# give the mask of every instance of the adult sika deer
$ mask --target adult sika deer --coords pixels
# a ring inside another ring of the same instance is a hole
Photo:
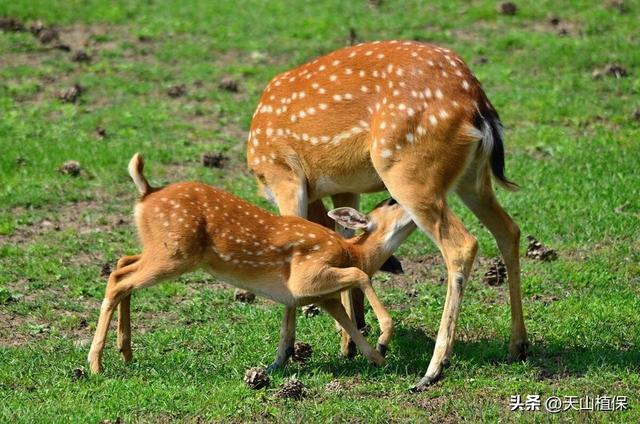
[[[353,229],[362,228],[364,233],[347,241],[333,231],[299,217],[274,215],[224,191],[204,184],[192,182],[178,183],[161,188],[152,188],[143,175],[143,163],[140,155],[134,155],[129,166],[129,172],[141,196],[135,207],[135,219],[143,249],[142,254],[120,258],[116,269],[109,277],[97,327],[88,358],[93,373],[101,371],[102,354],[110,320],[114,310],[118,306],[117,342],[125,361],[132,360],[130,320],[130,298],[133,291],[200,268],[230,283],[284,304],[286,308],[274,367],[284,364],[293,351],[296,307],[311,303],[319,304],[343,326],[366,357],[376,364],[381,364],[393,330],[391,318],[377,297],[369,279],[391,255],[393,251],[416,228],[411,218],[398,203],[391,199],[379,205],[367,216],[349,208],[335,209],[329,213],[339,224]],[[381,332],[376,350],[370,347],[346,313],[339,299],[340,292],[357,286],[365,293],[379,322]]]
[[[358,194],[386,190],[402,205],[416,223],[440,248],[448,269],[448,290],[433,356],[425,375],[414,389],[421,390],[439,378],[452,353],[455,329],[463,293],[477,250],[477,242],[447,206],[447,195],[453,190],[492,233],[501,251],[507,268],[512,320],[510,352],[514,357],[525,358],[527,344],[521,304],[519,250],[520,229],[501,207],[493,192],[491,176],[503,187],[514,190],[516,186],[505,177],[502,126],[498,115],[478,81],[458,56],[446,48],[410,41],[387,41],[360,44],[333,52],[275,77],[265,89],[254,115],[247,144],[247,161],[265,194],[276,201],[282,214],[319,217],[317,210],[322,208],[321,197],[332,196],[335,206],[358,206]]]

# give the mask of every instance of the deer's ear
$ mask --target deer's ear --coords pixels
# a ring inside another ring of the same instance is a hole
[[[352,208],[346,207],[343,207],[330,210],[327,215],[340,225],[346,228],[353,229],[365,229],[369,227],[370,223],[370,219],[364,214]]]

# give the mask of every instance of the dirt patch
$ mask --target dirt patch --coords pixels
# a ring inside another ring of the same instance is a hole
[[[577,22],[560,18],[556,16],[551,16],[543,21],[536,21],[528,22],[523,24],[523,29],[528,31],[553,34],[560,36],[575,37],[582,35],[582,25]],[[506,27],[498,22],[480,21],[476,21],[465,27],[455,28],[450,30],[452,37],[459,41],[477,43],[485,39],[488,32],[504,31]]]
[[[410,401],[411,405],[427,413],[431,422],[436,422],[446,424],[451,424],[460,422],[461,418],[455,411],[447,411],[446,404],[448,403],[448,399],[444,396],[434,397],[424,397],[416,396],[415,400]]]
[[[26,326],[30,321],[29,317],[11,314],[0,309],[0,347],[8,347],[22,345],[34,339],[30,336],[22,331],[22,328]]]
[[[428,255],[415,258],[409,258],[405,257],[400,259],[405,274],[398,275],[377,273],[375,278],[385,288],[395,288],[404,290],[411,294],[416,289],[416,285],[426,282],[430,282],[434,284],[441,284],[446,282],[447,273],[444,261],[440,255]]]
[[[543,22],[537,22],[529,25],[529,29],[539,32],[550,33],[562,36],[574,37],[582,35],[582,27],[579,23],[554,16],[551,16]]]
[[[109,211],[105,204],[112,202],[113,198],[108,196],[104,193],[99,193],[95,199],[66,204],[44,211],[43,216],[30,224],[20,227],[9,236],[0,235],[0,243],[23,245],[30,243],[49,233],[72,229],[81,234],[111,231],[118,227],[129,225],[131,220],[129,216],[134,200],[131,193],[124,196],[124,207],[118,209],[118,212]],[[23,207],[18,207],[11,210],[14,215],[22,215],[27,212]]]

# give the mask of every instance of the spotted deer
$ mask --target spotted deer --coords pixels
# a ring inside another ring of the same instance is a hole
[[[129,172],[141,196],[135,207],[135,220],[143,249],[141,254],[120,258],[116,269],[109,277],[95,334],[88,357],[91,371],[96,373],[102,370],[102,354],[109,325],[114,309],[118,307],[117,342],[125,361],[131,361],[130,297],[133,291],[200,268],[236,286],[253,292],[286,305],[276,358],[271,368],[283,365],[292,353],[295,339],[296,306],[318,303],[345,328],[365,356],[380,366],[393,330],[392,319],[372,289],[370,278],[416,227],[411,218],[393,198],[378,205],[368,216],[349,208],[336,208],[328,214],[341,225],[353,229],[363,229],[362,234],[347,240],[334,231],[296,216],[280,216],[272,214],[220,189],[197,182],[176,183],[160,188],[152,188],[143,175],[143,160],[137,153],[130,161]],[[377,348],[373,349],[351,321],[339,300],[340,292],[358,286],[371,304],[380,326]]]
[[[459,56],[447,48],[411,41],[383,41],[365,43],[335,51],[275,77],[264,90],[254,114],[247,143],[247,161],[263,193],[276,202],[282,214],[315,217],[321,215],[323,197],[331,196],[335,206],[359,207],[359,194],[387,190],[405,209],[415,222],[440,248],[448,269],[447,295],[433,355],[425,375],[414,388],[419,391],[439,378],[452,353],[455,329],[463,293],[477,250],[477,242],[447,205],[447,195],[453,190],[488,229],[497,241],[507,268],[512,320],[510,352],[514,357],[525,358],[527,342],[521,302],[519,252],[520,230],[500,205],[494,193],[491,174],[503,188],[514,190],[517,186],[505,177],[502,123],[477,80]],[[346,297],[343,302],[352,315],[363,308]]]

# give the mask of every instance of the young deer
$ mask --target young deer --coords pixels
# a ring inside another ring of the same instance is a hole
[[[391,199],[378,206],[367,216],[349,208],[335,209],[328,214],[339,224],[352,229],[363,228],[363,234],[348,240],[322,226],[294,216],[276,216],[222,190],[196,182],[177,183],[161,188],[152,188],[143,175],[143,159],[136,153],[129,164],[129,172],[142,197],[135,206],[135,218],[143,250],[140,255],[123,257],[109,277],[97,327],[88,357],[92,373],[100,372],[105,338],[114,308],[119,305],[118,324],[118,345],[126,362],[132,359],[130,336],[130,296],[133,291],[200,268],[230,283],[284,304],[285,312],[277,355],[272,367],[283,365],[292,353],[295,336],[295,311],[297,306],[313,303],[319,304],[345,328],[365,356],[374,363],[381,364],[393,330],[391,318],[373,290],[370,278],[400,244],[417,227],[401,206]],[[358,286],[370,302],[378,320],[381,332],[376,350],[372,349],[347,315],[339,300],[339,292]]]
[[[454,334],[463,292],[477,249],[477,242],[447,206],[447,195],[453,190],[491,232],[498,243],[507,268],[512,320],[510,351],[513,356],[524,359],[527,344],[521,304],[519,250],[520,230],[499,204],[492,189],[491,174],[505,189],[517,188],[505,177],[502,126],[498,114],[486,96],[479,82],[458,55],[445,48],[411,41],[384,41],[360,44],[333,52],[275,77],[267,86],[255,111],[247,144],[247,161],[264,193],[276,202],[282,214],[315,217],[322,215],[322,197],[331,196],[335,206],[358,207],[359,193],[376,192],[386,189],[405,209],[416,223],[440,248],[448,269],[448,289],[434,353],[426,373],[415,389],[422,389],[437,379],[452,353]],[[345,306],[352,314],[362,309],[361,298],[354,306],[346,295]]]

